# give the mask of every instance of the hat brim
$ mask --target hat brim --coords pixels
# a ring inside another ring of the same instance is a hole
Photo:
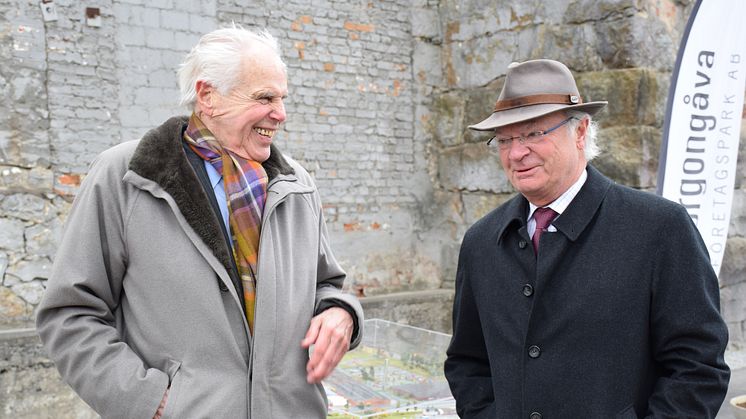
[[[595,101],[576,105],[554,104],[545,104],[535,105],[511,109],[493,113],[486,119],[476,124],[468,126],[469,129],[480,131],[490,131],[500,127],[526,121],[546,115],[558,111],[573,110],[585,112],[591,115],[595,115],[599,111],[607,105],[608,101]]]

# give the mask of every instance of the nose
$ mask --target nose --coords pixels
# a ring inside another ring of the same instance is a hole
[[[522,142],[515,139],[511,143],[510,149],[508,151],[508,155],[511,160],[518,161],[520,160],[530,153],[531,150]]]
[[[274,120],[280,123],[284,122],[287,117],[283,99],[279,99],[279,100],[272,111],[269,116]]]

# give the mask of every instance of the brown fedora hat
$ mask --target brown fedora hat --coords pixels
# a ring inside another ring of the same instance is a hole
[[[482,131],[493,130],[500,127],[532,119],[562,110],[577,110],[593,115],[603,108],[609,102],[601,101],[583,103],[572,74],[565,65],[557,61],[545,59],[539,59],[509,65],[503,87],[495,106],[494,112],[486,119],[467,128]]]

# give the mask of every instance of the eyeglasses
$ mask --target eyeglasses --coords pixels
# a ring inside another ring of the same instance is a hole
[[[548,134],[556,130],[571,121],[578,118],[573,117],[569,117],[558,124],[545,130],[541,130],[528,133],[528,134],[504,138],[499,138],[496,136],[491,138],[487,141],[487,145],[490,149],[509,150],[514,140],[518,140],[519,143],[523,145],[533,145],[538,143]]]

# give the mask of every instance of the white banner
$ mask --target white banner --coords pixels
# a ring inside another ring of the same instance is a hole
[[[658,176],[658,194],[683,205],[691,216],[707,246],[715,273],[719,273],[725,248],[732,205],[740,131],[744,110],[744,93],[746,86],[746,0],[699,0],[693,9],[680,48],[670,87]]]

